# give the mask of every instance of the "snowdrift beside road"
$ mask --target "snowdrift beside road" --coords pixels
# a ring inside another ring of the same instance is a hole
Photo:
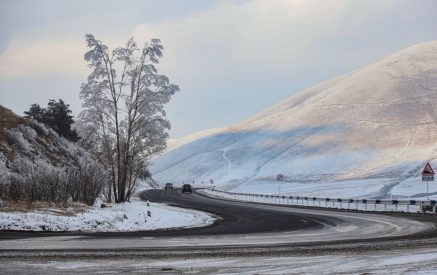
[[[427,160],[434,160],[437,155],[437,107],[437,41],[413,46],[351,73],[326,81],[294,96],[240,124],[186,141],[154,160],[151,170],[155,178],[160,182],[175,181],[196,182],[213,180],[222,188],[239,192],[278,193],[279,188],[275,175],[283,173],[282,192],[304,195],[322,196],[373,197],[377,198],[398,197],[423,197],[426,190],[420,179],[421,168]],[[430,185],[430,191],[437,194],[437,187]]]
[[[80,211],[76,209],[64,209],[54,208],[36,209],[24,212],[16,211],[0,212],[0,230],[27,231],[46,231],[59,232],[70,231],[93,232],[119,232],[140,231],[175,228],[186,228],[208,226],[214,222],[215,218],[208,214],[200,211],[190,210],[168,206],[164,204],[152,203],[147,207],[146,202],[135,199],[130,203],[116,204],[110,205],[106,208],[101,208],[97,206],[85,208]],[[151,217],[146,216],[149,209],[151,213]]]

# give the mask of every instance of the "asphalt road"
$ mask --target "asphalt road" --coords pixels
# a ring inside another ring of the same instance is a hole
[[[154,233],[161,236],[206,235],[241,234],[245,234],[265,232],[272,232],[305,230],[322,228],[324,224],[333,224],[339,220],[333,220],[315,215],[309,215],[279,211],[273,209],[254,207],[254,205],[241,203],[235,203],[202,195],[196,192],[192,194],[188,193],[183,194],[178,190],[151,190],[140,193],[140,197],[144,200],[148,200],[152,202],[163,202],[168,204],[174,206],[198,210],[210,213],[216,215],[218,219],[216,223],[211,226],[200,228],[170,231],[160,231]]]
[[[119,272],[180,274],[196,272],[205,273],[257,273],[261,270],[277,273],[286,273],[292,268],[300,267],[296,260],[313,265],[311,261],[320,261],[320,256],[334,259],[367,253],[370,260],[380,255],[394,253],[409,255],[412,248],[433,249],[437,248],[436,215],[415,215],[368,213],[333,210],[311,209],[223,200],[196,193],[192,194],[182,194],[177,191],[154,190],[141,193],[142,199],[208,212],[220,218],[215,224],[202,228],[120,233],[40,233],[0,232],[0,273],[9,274],[58,274],[68,270],[74,270],[80,273],[111,273],[118,274]],[[356,256],[360,263],[362,257]],[[432,266],[426,270],[434,270]],[[365,273],[365,268],[359,270]]]
[[[420,216],[384,215],[377,213],[360,213],[343,211],[310,209],[223,200],[199,194],[182,194],[175,190],[150,190],[140,194],[143,199],[155,202],[163,202],[171,205],[199,210],[211,213],[219,218],[217,222],[209,227],[200,228],[119,233],[42,233],[0,232],[0,257],[10,251],[12,256],[17,251],[26,251],[34,253],[44,251],[58,256],[60,251],[67,253],[92,253],[96,256],[96,251],[114,252],[121,251],[156,253],[156,255],[170,255],[166,252],[184,253],[188,250],[203,253],[205,249],[214,250],[221,249],[250,248],[259,247],[261,252],[284,247],[290,252],[290,247],[305,247],[324,246],[341,243],[343,247],[348,246],[352,247],[360,242],[365,246],[386,244],[391,245],[397,241],[405,242],[406,238],[415,243],[420,239],[435,237],[435,216]]]

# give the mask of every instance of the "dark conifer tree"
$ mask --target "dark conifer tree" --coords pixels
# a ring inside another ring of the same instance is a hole
[[[32,118],[41,123],[45,124],[56,132],[61,136],[71,141],[75,142],[79,140],[79,137],[75,129],[71,127],[74,122],[73,116],[71,114],[72,112],[69,108],[69,104],[65,104],[65,102],[60,98],[58,102],[50,98],[47,108],[42,108],[37,104],[32,104],[29,109],[29,111],[24,112],[27,118]]]

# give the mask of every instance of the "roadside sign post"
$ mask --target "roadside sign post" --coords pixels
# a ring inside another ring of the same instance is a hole
[[[422,174],[422,181],[426,181],[427,183],[427,200],[429,200],[429,181],[434,181],[434,177],[435,173],[428,161],[423,169]]]

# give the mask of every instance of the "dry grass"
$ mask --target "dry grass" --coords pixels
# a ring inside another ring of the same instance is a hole
[[[84,204],[76,202],[71,203],[67,204],[60,204],[45,202],[37,202],[33,203],[23,202],[15,202],[2,200],[5,205],[4,207],[0,208],[0,212],[19,212],[40,211],[44,211],[50,214],[61,216],[74,216],[78,214],[78,213],[82,213],[89,209],[90,207]]]
[[[15,114],[10,110],[0,105],[0,126],[9,129],[15,128],[20,124],[26,123],[25,122],[24,118],[20,117]]]

